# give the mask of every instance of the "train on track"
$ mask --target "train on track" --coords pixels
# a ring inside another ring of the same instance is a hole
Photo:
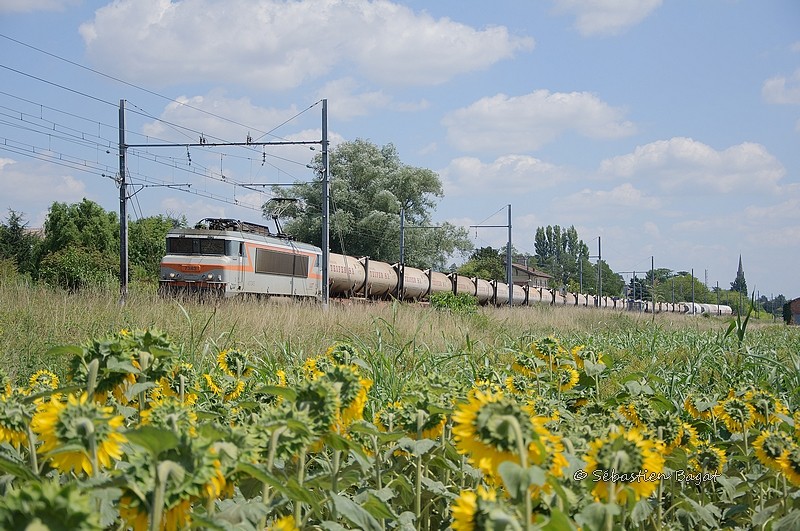
[[[192,293],[215,297],[231,297],[252,296],[320,300],[322,295],[322,252],[320,248],[309,244],[297,242],[283,234],[273,232],[266,226],[233,219],[207,218],[197,223],[194,228],[178,228],[170,230],[166,239],[166,253],[161,262],[159,291],[165,296]],[[728,306],[675,302],[653,304],[649,301],[631,300],[618,297],[597,297],[590,295],[564,292],[552,288],[523,285],[509,285],[504,282],[445,273],[334,253],[329,253],[329,291],[331,298],[350,299],[393,299],[425,302],[432,294],[450,292],[474,296],[481,305],[508,305],[510,293],[513,306],[524,306],[539,303],[555,305],[594,306],[607,309],[725,315],[732,313]]]

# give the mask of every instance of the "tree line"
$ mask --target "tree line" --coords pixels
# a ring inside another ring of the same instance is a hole
[[[72,290],[118,282],[119,278],[120,229],[118,214],[107,211],[91,200],[84,199],[79,203],[69,204],[55,201],[49,209],[42,230],[31,230],[22,213],[10,210],[6,220],[0,224],[0,261],[4,276],[18,274],[35,281],[40,281]],[[172,228],[186,225],[186,219],[167,215],[156,215],[129,222],[129,258],[131,277],[135,280],[154,282],[158,279],[160,262],[165,253],[166,232]]]

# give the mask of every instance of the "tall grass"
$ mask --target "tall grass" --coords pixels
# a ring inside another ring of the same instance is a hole
[[[63,360],[47,358],[46,352],[53,346],[80,343],[122,329],[158,328],[168,333],[187,359],[201,367],[215,351],[235,345],[266,366],[282,366],[295,359],[319,354],[336,341],[349,341],[372,353],[374,375],[386,379],[384,389],[400,389],[405,380],[419,373],[455,363],[465,366],[497,363],[502,352],[520,348],[525,341],[550,335],[607,352],[630,373],[656,366],[685,362],[691,378],[706,380],[713,377],[700,359],[718,356],[733,345],[724,335],[728,320],[667,314],[656,315],[602,311],[593,308],[537,306],[520,308],[481,308],[476,315],[451,314],[416,304],[332,302],[326,311],[320,305],[279,300],[222,300],[211,302],[160,299],[148,286],[134,286],[124,306],[120,304],[116,290],[99,288],[72,293],[39,285],[0,280],[0,360],[8,376],[22,380],[40,367],[63,374]],[[752,322],[746,344],[758,346],[759,351],[772,350],[791,367],[800,349],[800,335],[785,327]]]

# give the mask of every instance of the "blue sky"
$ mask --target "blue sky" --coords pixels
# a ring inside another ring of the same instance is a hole
[[[800,297],[800,4],[795,1],[695,0],[390,1],[147,0],[0,0],[0,207],[23,212],[32,226],[41,226],[50,203],[92,199],[111,211],[118,209],[117,105],[125,98],[127,143],[197,142],[201,133],[207,138],[243,142],[249,133],[253,139],[319,140],[321,123],[320,99],[327,98],[331,141],[367,139],[378,145],[394,143],[404,163],[436,170],[446,187],[433,219],[464,225],[506,223],[506,204],[512,204],[513,246],[534,253],[533,236],[538,225],[574,225],[594,255],[601,236],[603,257],[615,271],[642,271],[654,266],[695,272],[700,280],[726,289],[734,278],[741,253],[749,289],[768,295]],[[131,203],[133,218],[162,213],[185,214],[190,221],[214,215],[259,220],[258,206],[271,196],[239,184],[289,182],[313,178],[306,165],[315,154],[306,147],[271,147],[263,149],[155,148],[129,150],[128,171],[137,192]],[[505,246],[505,228],[470,229],[475,246]],[[188,190],[157,185],[188,183]]]

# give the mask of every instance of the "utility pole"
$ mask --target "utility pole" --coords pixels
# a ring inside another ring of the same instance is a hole
[[[405,240],[404,236],[405,228],[405,209],[401,207],[400,214],[400,253],[399,262],[401,266],[404,266],[404,254]]]
[[[322,281],[321,292],[323,308],[327,309],[329,300],[329,287],[330,225],[329,219],[330,173],[328,150],[329,146],[328,134],[327,99],[322,99],[322,140],[308,141],[275,141],[253,142],[249,136],[245,142],[207,142],[201,134],[199,142],[184,143],[136,144],[126,144],[124,122],[125,100],[120,100],[119,119],[120,199],[120,287],[122,303],[127,293],[128,262],[126,205],[128,200],[125,172],[125,157],[127,148],[185,147],[188,151],[189,147],[251,146],[306,145],[321,145],[323,167],[321,176],[322,184]]]
[[[692,305],[692,312],[693,316],[696,312],[695,307],[695,289],[694,280],[695,278],[693,272],[693,267],[691,270],[691,283]]]
[[[502,227],[508,229],[508,238],[506,250],[506,273],[509,292],[508,299],[508,305],[513,306],[513,295],[512,266],[511,259],[512,261],[512,223],[511,204],[507,204],[508,222],[506,225],[470,225],[469,228],[497,228]]]
[[[508,204],[508,236],[506,256],[507,266],[507,280],[509,291],[508,305],[513,306],[513,279],[512,256],[512,223],[511,204]]]
[[[322,223],[323,227],[322,236],[322,305],[324,310],[327,310],[329,302],[329,282],[330,234],[329,205],[330,185],[328,143],[327,99],[322,99],[322,133],[321,146],[323,170],[322,181]]]
[[[119,108],[119,191],[120,213],[120,304],[125,304],[128,292],[128,234],[127,209],[126,155],[127,147],[125,143],[125,100],[121,98]]]
[[[653,307],[652,309],[652,313],[655,314],[655,304],[656,300],[655,287],[654,262],[654,258],[655,257],[651,256],[651,298]]]

